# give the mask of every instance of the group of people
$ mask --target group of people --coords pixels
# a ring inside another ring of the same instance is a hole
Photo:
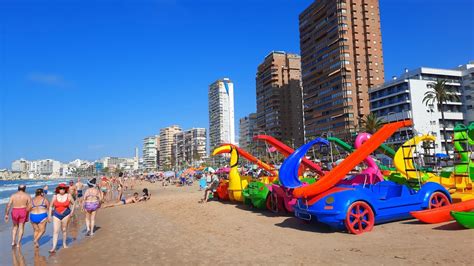
[[[55,253],[60,232],[62,231],[63,247],[67,249],[67,230],[70,220],[74,217],[75,209],[78,208],[85,213],[86,236],[94,236],[95,220],[97,212],[100,208],[110,207],[149,200],[151,196],[147,188],[143,189],[143,194],[140,198],[136,191],[131,197],[123,197],[124,186],[121,176],[118,178],[103,178],[98,181],[96,178],[89,179],[86,184],[82,183],[79,177],[77,182],[70,180],[69,185],[62,183],[57,186],[50,202],[47,197],[48,191],[48,187],[40,188],[36,189],[33,199],[26,191],[26,185],[18,185],[18,191],[11,196],[5,210],[5,222],[9,221],[11,215],[12,226],[12,247],[20,247],[22,238],[24,233],[24,226],[26,222],[30,221],[33,229],[33,242],[35,247],[39,248],[39,241],[44,234],[46,230],[47,223],[53,223],[52,249],[48,252]],[[117,196],[117,200],[112,203],[106,203],[107,199],[112,200],[114,192]],[[132,188],[134,184],[129,183],[127,187]]]

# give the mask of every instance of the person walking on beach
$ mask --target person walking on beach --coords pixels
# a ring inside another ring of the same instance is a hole
[[[79,176],[78,179],[75,185],[75,186],[77,190],[77,198],[78,206],[82,206],[83,200],[83,191],[84,185],[81,181]]]
[[[68,193],[72,196],[73,200],[77,201],[77,189],[73,180],[70,180],[69,183]]]
[[[30,195],[26,193],[26,185],[18,185],[18,191],[11,196],[5,210],[5,215],[4,219],[6,223],[8,223],[10,210],[11,210],[11,216],[13,225],[12,230],[12,240],[11,247],[15,246],[20,247],[24,231],[24,225],[28,220],[28,214],[30,206],[31,200]]]
[[[34,231],[33,238],[34,247],[39,248],[39,241],[45,232],[48,220],[48,216],[49,202],[45,197],[43,189],[39,188],[35,190],[35,197],[32,199],[30,209],[31,209],[30,214],[30,221]]]
[[[96,178],[92,178],[94,179],[89,180],[87,184],[89,188],[85,191],[84,198],[84,202],[81,209],[85,212],[86,230],[87,228],[86,236],[94,236],[95,220],[96,214],[101,205],[102,199],[102,195],[103,195],[96,185]]]
[[[74,201],[72,197],[68,192],[69,187],[65,184],[61,183],[56,187],[55,194],[52,199],[52,201],[49,210],[49,220],[53,222],[53,248],[48,252],[53,253],[57,250],[56,249],[60,228],[62,230],[63,238],[63,248],[68,248],[67,243],[67,229],[70,218],[74,212]]]
[[[109,185],[108,180],[105,176],[103,177],[102,177],[99,185],[100,187],[100,191],[101,191],[103,195],[102,196],[102,202],[103,202],[109,199],[107,197],[110,191],[109,190]]]

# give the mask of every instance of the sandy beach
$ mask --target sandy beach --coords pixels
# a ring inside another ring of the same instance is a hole
[[[306,224],[291,216],[277,216],[267,211],[253,210],[247,206],[214,201],[200,205],[198,201],[202,194],[196,187],[165,187],[147,184],[153,196],[149,202],[117,207],[101,210],[97,220],[98,231],[93,238],[86,238],[68,249],[59,251],[57,255],[50,257],[47,263],[55,265],[95,265],[220,264],[314,264],[318,263],[333,264],[350,264],[363,263],[372,265],[419,264],[470,265],[474,259],[474,230],[463,229],[453,222],[439,225],[425,225],[413,220],[377,225],[372,232],[357,236],[342,232],[336,232],[320,224]]]

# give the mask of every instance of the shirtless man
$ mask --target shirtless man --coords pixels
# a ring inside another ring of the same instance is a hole
[[[13,225],[12,232],[12,240],[11,247],[15,246],[20,247],[24,231],[24,224],[28,221],[28,217],[29,207],[31,203],[31,199],[30,195],[26,193],[26,185],[18,185],[18,192],[14,193],[10,198],[8,203],[5,209],[5,215],[4,219],[6,223],[8,223],[10,210],[11,210],[12,221]]]
[[[76,184],[75,185],[75,186],[77,190],[77,196],[78,202],[77,206],[82,206],[83,191],[84,185],[80,180],[80,177],[78,177],[78,180]]]
[[[77,187],[75,185],[73,180],[70,180],[69,183],[69,187],[68,192],[72,197],[74,200],[75,202],[77,198]]]

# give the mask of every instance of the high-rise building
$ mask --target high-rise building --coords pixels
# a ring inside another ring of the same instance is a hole
[[[143,167],[145,171],[153,171],[157,169],[158,167],[158,156],[159,140],[159,136],[153,135],[155,136],[151,136],[144,138],[143,143]],[[138,168],[138,157],[137,152],[136,150],[135,159],[135,163]]]
[[[250,145],[253,141],[253,137],[258,133],[256,126],[257,124],[257,115],[256,113],[252,113],[247,116],[240,119],[239,124],[239,146],[244,149],[249,150]]]
[[[172,159],[172,150],[174,139],[174,135],[177,133],[181,132],[181,128],[180,127],[176,125],[172,125],[172,126],[160,129],[159,144],[159,167],[162,169],[169,169],[173,166]]]
[[[207,142],[207,133],[205,128],[193,128],[188,130],[177,133],[174,136],[174,141],[172,151],[173,158],[172,162],[176,169],[181,169],[185,167],[193,166],[197,167],[202,163],[207,154],[206,150]]]
[[[264,61],[259,65],[256,76],[257,120],[257,128],[263,133],[270,135],[288,143],[299,146],[304,143],[304,132],[302,102],[301,71],[301,59],[299,55],[282,52],[276,52],[274,51],[265,57]]]
[[[446,141],[448,144],[448,149],[452,150],[452,141],[453,129],[457,123],[463,123],[462,101],[448,102],[443,107],[445,113],[446,131],[447,141],[444,140],[444,135],[442,119],[438,104],[432,104],[426,105],[423,101],[424,95],[429,89],[429,84],[441,80],[446,80],[446,86],[451,87],[455,91],[457,95],[461,95],[461,87],[463,71],[452,69],[439,69],[422,67],[411,71],[407,71],[397,78],[395,77],[391,80],[383,84],[370,89],[370,111],[378,117],[388,122],[392,122],[410,118],[414,121],[414,131],[410,129],[402,129],[395,133],[387,142],[388,143],[399,145],[418,134],[430,134],[436,136],[436,152],[445,152],[444,146]]]
[[[224,78],[216,81],[209,86],[208,94],[209,108],[209,139],[211,151],[222,143],[235,143],[235,137],[234,104],[234,86],[230,79]]]
[[[474,61],[472,61],[467,64],[461,66],[458,68],[462,73],[462,97],[461,95],[463,105],[464,121],[466,125],[470,123],[474,122]]]
[[[313,138],[329,132],[342,136],[355,129],[363,116],[369,113],[369,101],[368,88],[384,83],[384,72],[380,23],[379,0],[317,0],[299,15],[300,40],[304,105],[304,115],[306,138]]]

